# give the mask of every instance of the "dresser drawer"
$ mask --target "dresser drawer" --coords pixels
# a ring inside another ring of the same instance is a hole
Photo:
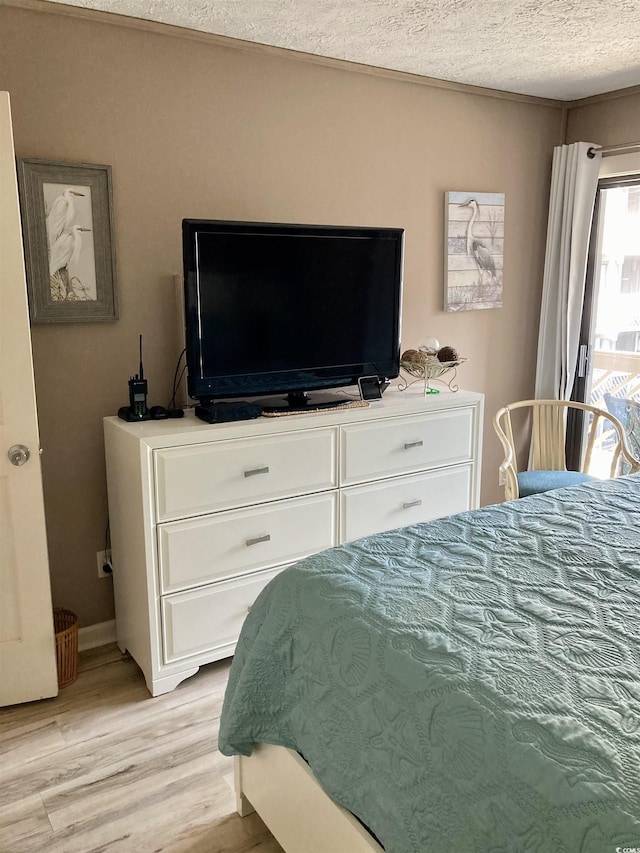
[[[473,422],[474,412],[470,407],[405,417],[344,426],[341,431],[341,486],[423,469],[473,461]]]
[[[241,574],[294,561],[337,544],[337,492],[328,492],[302,498],[279,501],[269,505],[224,512],[209,516],[162,524],[158,529],[158,545],[161,587],[163,594]]]
[[[205,653],[223,651],[225,655],[232,655],[242,625],[251,606],[262,589],[282,569],[273,569],[194,590],[166,596],[162,599],[163,641],[164,662],[169,663]],[[212,659],[222,655],[213,654]]]
[[[155,451],[156,507],[158,521],[181,518],[316,491],[336,488],[336,429],[330,428],[274,436],[256,437],[159,450]]]
[[[417,475],[411,475],[376,483],[344,489],[341,494],[341,541],[346,541],[464,511],[470,507],[472,499],[472,466],[469,464],[450,469],[439,470]]]

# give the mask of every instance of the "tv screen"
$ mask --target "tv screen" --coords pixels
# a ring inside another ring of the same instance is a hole
[[[287,404],[308,404],[304,393],[356,383],[360,377],[394,378],[399,373],[403,229],[315,226],[192,220],[183,220],[183,236],[187,358],[189,395],[202,401],[241,396],[286,394]]]

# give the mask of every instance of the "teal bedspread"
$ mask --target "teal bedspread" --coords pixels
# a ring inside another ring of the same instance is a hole
[[[279,744],[301,752],[328,794],[364,821],[389,853],[610,853],[640,846],[640,474],[556,491],[362,539],[305,559],[277,576],[261,594],[244,625],[231,671],[221,720],[219,746],[223,754],[250,754],[255,742]]]

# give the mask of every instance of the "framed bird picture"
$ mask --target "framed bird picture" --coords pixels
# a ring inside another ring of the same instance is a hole
[[[501,193],[471,192],[446,192],[445,197],[445,273],[444,308],[447,312],[497,308],[502,307],[504,240],[504,219],[505,195]]]
[[[112,321],[118,319],[118,308],[113,228],[111,167],[106,165],[78,164],[39,159],[18,159],[17,165],[26,271],[31,323]]]

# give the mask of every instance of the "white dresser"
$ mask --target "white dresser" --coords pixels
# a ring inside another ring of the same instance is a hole
[[[152,695],[163,694],[197,671],[200,665],[232,655],[242,622],[258,593],[281,569],[304,556],[359,537],[477,507],[479,499],[483,396],[463,391],[425,397],[418,388],[402,392],[392,389],[371,406],[210,425],[189,414],[183,419],[130,424],[113,417],[104,420],[118,645],[138,662]]]

